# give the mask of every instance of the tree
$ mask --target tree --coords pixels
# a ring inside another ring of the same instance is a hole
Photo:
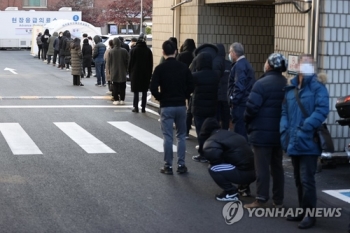
[[[140,30],[135,30],[140,23],[141,11],[141,0],[127,0],[129,1],[121,0],[115,0],[114,2],[109,4],[105,15],[108,22],[113,22],[118,25],[129,25],[133,28],[134,32]],[[143,0],[142,22],[146,18],[151,18],[152,16],[153,0]]]

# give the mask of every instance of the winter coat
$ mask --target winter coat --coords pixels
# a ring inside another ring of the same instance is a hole
[[[63,46],[63,42],[65,41],[67,37],[66,36],[68,31],[67,29],[64,33],[63,31],[62,37],[59,38],[59,52],[60,56],[64,56],[65,52],[65,50]]]
[[[129,74],[131,82],[131,92],[143,92],[149,90],[150,81],[152,76],[153,66],[153,55],[151,50],[147,47],[146,42],[137,42],[136,46],[130,51]]]
[[[49,38],[52,36],[49,34],[49,30],[47,28],[44,33],[41,38],[41,40],[44,48],[45,47],[47,48],[49,45]]]
[[[193,69],[197,66],[196,64],[197,56],[201,53],[208,53],[211,55],[212,59],[212,69],[217,72],[217,76],[220,77],[223,75],[225,67],[224,60],[225,62],[225,58],[221,56],[219,56],[218,52],[218,48],[216,45],[210,44],[203,44],[196,49],[194,53],[195,54],[195,58],[193,59],[192,64],[190,68],[192,72],[196,71]]]
[[[254,156],[251,148],[244,137],[234,132],[220,129],[220,126],[217,121],[213,118],[207,118],[202,125],[199,137],[205,140],[203,147],[202,154],[209,162],[212,166],[220,164],[231,164],[239,170],[249,171],[254,170]]]
[[[300,91],[298,88],[299,79],[298,75],[291,80],[290,85],[285,88],[285,99],[282,106],[282,115],[280,123],[281,143],[283,148],[289,156],[312,155],[318,156],[321,155],[321,149],[318,143],[314,139],[315,130],[325,121],[329,112],[329,94],[324,84],[327,80],[318,78],[316,74],[305,76],[304,75]],[[309,116],[305,117],[299,107],[295,95],[295,90],[298,90],[299,99],[307,112]]]
[[[194,116],[207,117],[212,117],[216,115],[217,109],[217,101],[219,78],[218,73],[212,70],[212,56],[208,53],[202,53],[198,55],[195,70],[197,71],[192,73],[195,87],[194,92],[192,96],[192,112]]]
[[[112,81],[111,78],[110,72],[109,69],[109,60],[108,55],[109,57],[109,52],[110,52],[112,48],[108,48],[105,52],[104,57],[105,62],[106,78],[107,81]]]
[[[73,40],[72,40],[70,32],[68,30],[66,31],[65,32],[65,38],[62,38],[62,47],[63,55],[66,56],[71,56],[70,52],[71,50],[71,49],[70,45]]]
[[[86,67],[91,66],[92,56],[92,48],[90,44],[84,42],[82,48],[83,61],[83,65]]]
[[[247,130],[249,142],[253,145],[258,146],[280,146],[280,139],[279,126],[281,117],[282,105],[285,93],[284,88],[287,83],[287,79],[283,76],[281,72],[275,71],[268,71],[254,84],[248,99],[244,116],[245,121],[247,125]]]
[[[55,33],[54,31],[53,36],[50,37],[48,41],[49,42],[47,55],[49,55],[53,56],[54,54],[54,43],[57,37],[58,37],[58,33],[56,31]]]
[[[228,82],[230,71],[232,67],[232,63],[230,61],[226,60],[225,59],[226,54],[224,45],[222,44],[216,44],[216,45],[218,49],[218,56],[220,56],[224,58],[224,72],[220,79],[218,91],[218,101],[228,101],[228,93],[227,95],[228,89]]]
[[[71,74],[74,75],[79,75],[79,77],[82,73],[82,66],[81,68],[82,62],[82,53],[80,45],[80,40],[79,38],[75,38],[73,42],[70,43],[71,51],[70,50],[71,62]]]
[[[194,40],[192,39],[186,39],[183,45],[182,46],[182,50],[176,58],[178,61],[182,62],[188,66],[189,68],[194,58],[194,50],[196,49]]]
[[[59,44],[61,40],[61,37],[57,37],[54,41],[54,42],[53,46],[55,51],[59,51]]]
[[[42,45],[41,37],[42,35],[43,34],[39,33],[36,39],[37,45]]]
[[[186,99],[188,99],[193,91],[194,87],[193,82],[193,77],[190,71],[186,65],[176,60],[175,58],[169,57],[161,64],[156,67],[153,73],[151,81],[151,92],[155,99],[160,102],[160,107],[167,107],[186,106]]]
[[[94,38],[95,45],[94,48],[93,54],[93,58],[96,64],[97,63],[103,63],[104,61],[104,54],[106,50],[106,46],[103,44],[100,36],[96,35]]]
[[[113,42],[114,46],[111,50],[108,55],[108,65],[111,78],[112,81],[117,83],[126,82],[126,77],[128,68],[129,54],[124,48],[121,48],[121,43],[119,39],[114,37]]]

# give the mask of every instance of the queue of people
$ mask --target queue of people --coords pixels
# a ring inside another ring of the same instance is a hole
[[[219,201],[237,201],[240,196],[251,196],[250,184],[256,181],[255,202],[244,205],[244,208],[258,208],[265,207],[270,197],[270,175],[273,181],[272,192],[273,207],[282,208],[285,195],[284,188],[283,151],[292,158],[299,205],[304,211],[300,215],[288,218],[289,221],[299,221],[298,227],[304,229],[315,226],[316,217],[307,215],[307,209],[316,208],[316,192],[315,175],[318,159],[322,152],[320,146],[314,138],[315,131],[326,119],[329,112],[329,96],[323,80],[318,77],[312,55],[301,55],[299,61],[299,73],[290,81],[282,74],[287,70],[288,61],[281,53],[273,53],[267,57],[264,66],[264,74],[256,79],[254,69],[245,56],[244,46],[240,43],[234,43],[229,47],[228,61],[224,59],[226,54],[223,45],[204,44],[197,48],[189,38],[177,51],[177,40],[171,38],[163,43],[163,58],[153,72],[151,83],[151,93],[160,103],[160,120],[164,141],[164,165],[159,171],[164,174],[173,174],[173,124],[175,124],[177,144],[177,173],[182,174],[188,172],[185,159],[186,139],[193,116],[198,140],[198,155],[191,158],[197,162],[209,162],[209,174],[217,185],[224,191],[214,197]],[[304,105],[308,115],[304,115],[300,105]],[[187,50],[189,43],[191,48]]]

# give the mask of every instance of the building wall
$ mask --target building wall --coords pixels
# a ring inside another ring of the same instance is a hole
[[[46,8],[38,8],[32,7],[34,8],[29,8],[27,7],[23,8],[23,0],[0,0],[0,10],[2,11],[6,9],[8,7],[18,7],[18,10],[31,10],[31,9],[39,11],[41,10],[44,11],[49,10]],[[57,5],[58,2],[60,2],[60,0],[47,0],[47,7]]]
[[[343,151],[346,145],[350,143],[349,136],[349,127],[343,127],[334,122],[339,118],[335,106],[337,98],[350,94],[350,29],[350,3],[346,0],[321,0],[320,9],[320,17],[318,59],[319,71],[327,73],[328,77],[328,82],[327,86],[330,96],[330,113],[327,120],[329,127],[335,146],[335,151]]]

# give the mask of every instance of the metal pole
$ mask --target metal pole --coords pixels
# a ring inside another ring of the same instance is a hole
[[[141,10],[140,25],[140,35],[142,33],[143,21],[142,16],[143,18],[143,0],[141,0]]]

